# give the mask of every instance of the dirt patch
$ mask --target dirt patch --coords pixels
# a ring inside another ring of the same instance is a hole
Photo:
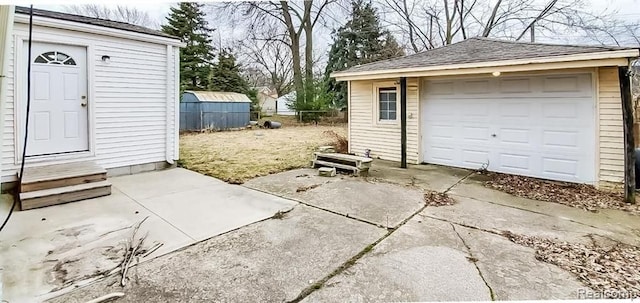
[[[71,257],[58,260],[51,260],[56,262],[47,274],[47,278],[51,277],[50,283],[54,286],[52,292],[68,287],[78,282],[92,278],[105,275],[117,267],[124,249],[117,246],[106,246],[104,247],[98,247],[82,252]]]
[[[447,206],[453,205],[457,202],[452,198],[450,197],[445,193],[441,193],[434,191],[426,191],[424,195],[424,199],[427,205],[432,207]]]
[[[623,194],[598,190],[593,186],[589,185],[564,182],[551,181],[528,177],[496,173],[487,173],[489,180],[484,183],[486,187],[496,189],[517,196],[542,201],[553,202],[589,211],[595,212],[600,209],[614,209],[626,211],[635,215],[640,215],[640,205],[625,203]]]
[[[333,139],[324,134],[325,131],[332,131],[342,135],[346,135],[346,126],[303,126],[301,127],[284,127],[280,129],[262,129],[239,131],[196,134],[185,134],[180,136],[180,165],[188,169],[232,183],[240,184],[249,179],[257,177],[303,167],[308,167],[311,160],[312,153],[318,146],[331,145]]]
[[[501,234],[515,243],[535,249],[535,256],[538,260],[556,265],[572,273],[583,283],[594,290],[602,292],[608,298],[621,298],[614,295],[618,294],[631,298],[640,298],[640,248],[615,241],[608,240],[605,245],[599,243],[593,235],[591,244],[571,243],[557,241],[543,238],[519,235],[506,231]]]

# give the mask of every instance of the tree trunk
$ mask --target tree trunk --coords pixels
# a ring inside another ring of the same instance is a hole
[[[300,47],[300,37],[293,24],[287,1],[280,1],[280,5],[289,37],[292,40],[290,45],[292,56],[292,63],[294,86],[296,94],[296,107],[304,102],[305,94],[301,64]]]
[[[303,23],[305,34],[305,101],[308,105],[313,102],[315,98],[315,92],[313,72],[313,27],[311,19],[311,15],[312,1],[304,1],[305,11],[305,18]]]
[[[305,96],[305,92],[303,79],[303,75],[301,67],[301,58],[300,51],[299,38],[291,42],[292,59],[293,63],[292,69],[293,68],[294,87],[296,94],[296,106],[304,103]]]

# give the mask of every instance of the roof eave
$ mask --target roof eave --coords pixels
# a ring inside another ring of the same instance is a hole
[[[91,24],[89,24],[72,21],[42,16],[37,16],[33,15],[33,24],[40,26],[64,29],[104,35],[122,38],[131,39],[160,44],[180,47],[184,47],[187,45],[178,39],[174,39],[151,34],[138,32]],[[17,13],[15,15],[15,22],[18,23],[29,24],[29,14]]]
[[[470,63],[432,66],[412,68],[390,69],[367,71],[359,71],[351,72],[347,71],[330,73],[330,77],[334,78],[338,81],[377,79],[395,77],[399,75],[416,76],[431,76],[446,75],[450,74],[454,71],[466,70],[465,74],[482,73],[487,72],[483,69],[493,68],[497,71],[502,71],[498,68],[515,67],[513,66],[530,67],[534,65],[541,67],[547,64],[555,64],[564,68],[570,68],[572,64],[557,64],[560,63],[576,63],[577,67],[616,65],[628,65],[628,58],[637,58],[640,54],[640,49],[625,49],[612,51],[589,53],[522,59]]]

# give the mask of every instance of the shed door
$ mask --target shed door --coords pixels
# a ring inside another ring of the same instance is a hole
[[[488,170],[563,181],[591,183],[596,182],[595,169],[595,98],[590,74],[555,75],[520,77],[497,77],[468,79],[423,81],[422,126],[423,162],[475,169],[488,165]]]
[[[83,151],[88,150],[88,110],[86,64],[86,48],[82,47],[55,44],[39,43],[33,43],[30,61],[32,65],[31,88],[31,106],[29,116],[29,128],[27,150],[27,155],[32,156]]]

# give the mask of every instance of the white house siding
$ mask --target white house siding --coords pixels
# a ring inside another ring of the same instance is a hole
[[[598,69],[598,77],[599,81],[598,88],[599,136],[599,178],[603,186],[607,186],[613,183],[621,184],[624,180],[624,136],[622,114],[622,106],[618,73],[618,67],[602,67]]]
[[[385,160],[400,161],[401,157],[400,150],[400,140],[401,134],[400,123],[392,125],[381,125],[377,123],[376,103],[377,101],[375,89],[375,85],[387,83],[393,84],[397,79],[362,81],[351,81],[349,108],[350,113],[349,128],[350,139],[349,146],[350,152],[360,155],[364,154],[366,149],[371,150],[371,157]],[[418,78],[407,78],[407,161],[411,163],[419,163],[419,121],[418,99],[419,93]],[[399,91],[398,93],[398,110],[399,108]]]
[[[167,102],[177,102],[174,96],[177,89],[175,81],[175,57],[167,55],[168,50],[166,45],[143,42],[107,36],[36,26],[33,30],[34,41],[42,40],[49,43],[57,41],[88,46],[87,62],[89,67],[89,103],[93,105],[93,109],[89,111],[90,138],[90,147],[95,155],[77,160],[94,160],[105,168],[110,168],[163,161],[169,158],[177,159],[175,144],[175,113],[175,107]],[[14,61],[12,56],[9,72],[10,81],[8,98],[6,106],[2,161],[3,161],[3,177],[13,179],[17,168],[14,108]],[[24,37],[28,35],[26,24],[15,24],[14,33]],[[104,63],[101,58],[104,54],[111,57],[110,63]],[[91,133],[92,120],[94,125],[94,134]]]
[[[6,175],[6,171],[13,168],[15,160],[15,152],[14,148],[15,142],[15,132],[14,127],[15,123],[14,110],[14,102],[13,102],[15,94],[14,83],[14,56],[15,42],[13,39],[11,44],[7,76],[7,100],[5,100],[5,106],[3,114],[4,124],[2,143],[2,169],[3,175]]]

